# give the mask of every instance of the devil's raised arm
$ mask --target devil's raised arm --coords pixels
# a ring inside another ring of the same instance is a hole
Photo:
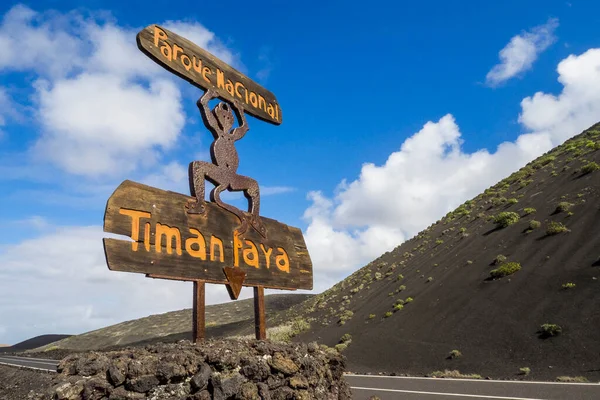
[[[217,96],[215,92],[210,89],[209,88],[197,102],[197,105],[200,111],[204,121],[206,125],[215,130],[219,131],[219,126],[215,118],[208,105],[209,101]]]
[[[246,133],[249,130],[243,108],[241,104],[238,100],[234,100],[234,110],[239,122],[239,126],[234,129],[232,133],[234,140],[238,140],[242,138]]]

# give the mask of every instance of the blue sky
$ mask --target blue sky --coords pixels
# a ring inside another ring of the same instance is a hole
[[[85,9],[73,1],[13,3],[0,6],[0,249],[0,342],[12,343],[42,333],[78,333],[128,319],[191,306],[191,285],[183,283],[145,280],[142,276],[109,272],[103,260],[101,225],[106,199],[124,178],[187,193],[187,163],[207,158],[211,137],[202,125],[194,103],[203,92],[158,67],[135,48],[135,33],[149,24],[160,23],[216,54],[276,94],[283,111],[283,124],[277,127],[249,117],[250,132],[236,145],[240,156],[239,172],[257,179],[262,189],[261,214],[303,229],[315,269],[315,292],[319,292],[432,223],[464,201],[600,119],[600,52],[596,29],[599,22],[598,4],[575,1],[441,2],[381,2],[369,6],[362,2],[237,2],[226,8],[217,2],[139,2],[88,1]],[[211,285],[207,301],[214,303],[227,299],[225,288]]]

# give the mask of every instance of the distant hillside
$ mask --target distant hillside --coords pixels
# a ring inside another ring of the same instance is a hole
[[[582,376],[595,381],[600,381],[600,342],[598,335],[600,321],[600,123],[551,151],[464,204],[410,240],[373,261],[327,291],[288,311],[279,321],[301,318],[311,322],[310,329],[293,340],[317,340],[332,346],[340,343],[343,335],[350,334],[352,339],[338,346],[348,358],[350,369],[357,372],[405,373],[422,375],[447,369],[497,378],[554,379],[561,375]]]
[[[0,353],[13,352],[18,352],[32,349],[46,345],[53,342],[65,339],[70,337],[72,335],[51,334],[34,337],[11,346],[0,346]]]
[[[192,318],[192,309],[186,309],[147,317],[136,320],[129,321],[75,336],[39,347],[36,351],[46,351],[50,349],[88,350],[105,349],[128,345],[136,345],[159,341],[168,342],[191,338]],[[226,303],[206,306],[205,312],[206,318],[206,333],[207,337],[237,336],[242,329],[254,323],[254,317],[253,298]],[[289,308],[313,296],[312,295],[298,294],[273,294],[265,296],[265,306],[267,314],[272,314]]]

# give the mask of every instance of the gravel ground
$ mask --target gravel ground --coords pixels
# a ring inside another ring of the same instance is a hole
[[[50,388],[51,384],[51,380],[56,374],[20,368],[0,365],[0,400],[26,400],[30,391],[34,390],[39,392]]]

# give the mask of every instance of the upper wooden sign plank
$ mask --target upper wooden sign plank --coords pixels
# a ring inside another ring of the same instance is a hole
[[[154,277],[182,280],[201,280],[212,283],[232,284],[224,267],[238,268],[245,273],[244,286],[261,286],[280,289],[312,289],[313,283],[312,265],[301,230],[268,218],[260,217],[267,231],[266,239],[251,228],[241,236],[236,234],[236,228],[241,224],[237,216],[213,203],[206,203],[206,214],[189,214],[185,205],[195,199],[185,195],[166,191],[125,180],[108,199],[104,219],[104,231],[127,236],[132,240],[104,239],[105,254],[109,270],[144,273]]]
[[[157,25],[150,25],[137,34],[137,42],[139,49],[160,65],[191,83],[204,89],[212,89],[216,91],[221,99],[231,102],[238,99],[246,112],[262,120],[278,125],[282,123],[282,113],[274,94],[262,87],[252,80],[205,50],[188,40],[168,30]]]

